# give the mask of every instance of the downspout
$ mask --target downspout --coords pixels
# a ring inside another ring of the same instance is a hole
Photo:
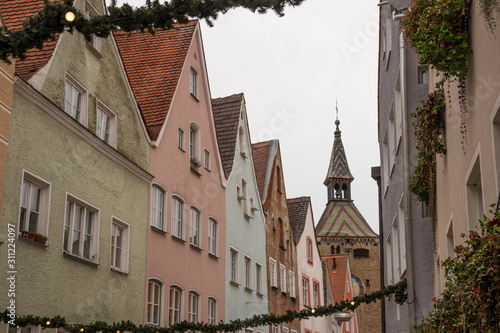
[[[409,332],[415,332],[414,327],[416,323],[414,279],[413,258],[412,233],[411,204],[409,186],[410,173],[408,124],[407,103],[406,76],[406,59],[405,44],[402,32],[399,39],[400,43],[400,79],[401,101],[401,106],[403,126],[402,125],[403,141],[403,155],[404,189],[404,215],[405,227],[406,249],[406,273],[408,297],[409,325]]]

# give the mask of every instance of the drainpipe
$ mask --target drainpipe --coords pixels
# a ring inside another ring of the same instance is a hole
[[[401,106],[403,126],[402,125],[403,143],[403,155],[404,189],[404,215],[405,227],[406,249],[406,273],[408,297],[409,325],[409,332],[415,332],[414,327],[416,323],[414,279],[413,258],[412,233],[411,204],[409,186],[410,173],[408,124],[407,101],[406,78],[406,60],[405,43],[403,39],[403,34],[401,33],[399,38],[400,42],[400,78],[401,100]]]

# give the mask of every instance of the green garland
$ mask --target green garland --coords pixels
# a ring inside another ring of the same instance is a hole
[[[289,310],[283,315],[268,314],[256,315],[251,318],[243,320],[238,319],[225,323],[221,322],[216,325],[211,325],[203,323],[195,323],[184,321],[169,327],[162,327],[160,328],[143,325],[138,326],[129,321],[117,323],[109,324],[99,321],[89,324],[68,324],[64,317],[57,316],[52,318],[29,315],[15,317],[14,323],[7,310],[0,314],[0,321],[7,323],[13,326],[23,327],[30,326],[41,326],[43,329],[48,328],[64,328],[66,332],[78,333],[76,332],[91,333],[101,332],[104,333],[114,333],[127,331],[133,333],[169,333],[191,331],[197,331],[209,333],[222,332],[234,332],[249,327],[258,327],[267,325],[280,324],[284,322],[289,323],[296,319],[307,319],[311,317],[318,317],[330,315],[347,309],[354,310],[360,305],[364,303],[368,304],[389,296],[394,295],[396,303],[402,304],[407,300],[406,285],[406,279],[396,284],[370,294],[355,297],[352,301],[342,301],[332,305],[328,305],[312,309],[307,308],[297,312]]]
[[[61,0],[61,2],[51,2],[45,1],[43,9],[36,15],[24,21],[22,30],[12,31],[0,26],[0,59],[9,63],[9,57],[24,59],[28,50],[34,47],[41,49],[44,42],[53,39],[58,34],[68,30],[71,34],[75,30],[83,34],[86,39],[90,41],[93,35],[100,37],[107,37],[114,30],[120,29],[128,32],[137,30],[142,32],[146,30],[153,34],[157,28],[167,29],[171,28],[175,22],[186,23],[191,18],[204,19],[211,26],[220,13],[225,13],[229,10],[238,7],[246,8],[253,12],[266,13],[268,9],[272,9],[278,16],[283,16],[285,5],[295,6],[299,5],[305,0],[173,0],[162,4],[157,0],[147,0],[144,6],[134,8],[127,4],[117,7],[116,0],[112,0],[112,4],[108,9],[109,15],[96,16],[88,19],[72,5],[72,0]],[[66,21],[65,16],[66,12],[72,12],[76,15],[74,21],[70,22]]]

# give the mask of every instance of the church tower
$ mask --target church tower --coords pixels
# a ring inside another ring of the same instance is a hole
[[[342,254],[347,255],[351,269],[351,282],[354,296],[373,292],[380,289],[379,237],[371,228],[354,204],[351,186],[354,178],[350,171],[341,137],[339,126],[338,113],[335,123],[334,141],[327,175],[324,184],[327,188],[328,202],[316,228],[316,235],[321,256],[329,256],[333,254]],[[380,302],[376,303],[364,304],[356,310],[360,333],[373,332],[381,332],[381,313]],[[370,218],[377,220],[377,215]]]

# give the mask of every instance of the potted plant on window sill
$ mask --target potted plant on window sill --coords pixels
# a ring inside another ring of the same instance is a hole
[[[200,165],[201,164],[194,162],[196,161],[191,160],[190,167],[190,169],[194,172],[199,175],[201,175],[199,171]]]
[[[36,236],[36,233],[24,230],[21,230],[20,232],[20,236],[23,238],[30,240],[34,240]]]
[[[34,241],[40,244],[45,245],[47,241],[47,236],[41,235],[43,234],[35,233],[35,236]]]

